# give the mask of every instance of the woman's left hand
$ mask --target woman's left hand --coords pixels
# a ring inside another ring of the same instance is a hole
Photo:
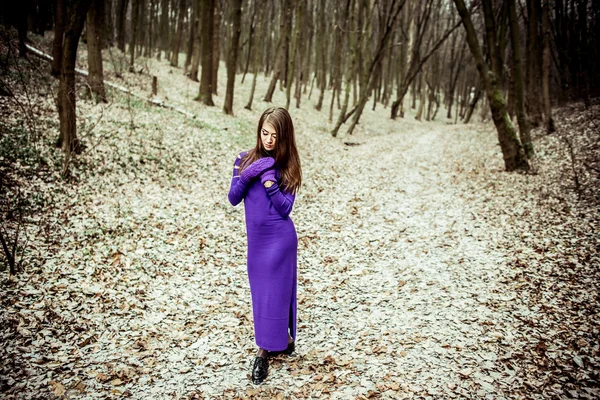
[[[264,186],[264,182],[271,181],[275,183],[277,182],[274,167],[263,172],[260,177],[261,182]]]

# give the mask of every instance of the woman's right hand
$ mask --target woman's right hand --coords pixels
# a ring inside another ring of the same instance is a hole
[[[271,157],[264,157],[259,159],[254,162],[249,166],[242,171],[240,175],[240,180],[247,183],[253,179],[261,175],[265,171],[273,167],[276,161]]]

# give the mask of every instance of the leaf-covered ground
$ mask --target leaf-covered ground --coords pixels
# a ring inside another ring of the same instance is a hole
[[[2,120],[12,135],[34,115],[40,138],[33,138],[41,158],[3,155],[3,171],[38,207],[28,222],[27,269],[19,275],[2,281],[0,388],[3,398],[102,398],[124,396],[135,398],[541,398],[598,398],[600,370],[598,300],[600,281],[596,172],[598,104],[585,112],[575,106],[558,112],[559,133],[547,136],[536,131],[534,170],[530,174],[505,173],[493,126],[486,124],[455,125],[446,120],[421,124],[410,117],[391,122],[387,109],[367,110],[354,136],[343,139],[331,139],[327,111],[314,111],[316,92],[293,113],[305,181],[292,214],[299,235],[299,325],[296,354],[272,360],[267,382],[257,387],[248,378],[254,351],[251,306],[245,267],[244,207],[232,208],[226,198],[234,157],[253,145],[257,118],[269,104],[261,101],[269,81],[259,76],[253,111],[244,110],[253,77],[249,74],[242,86],[238,78],[233,118],[221,113],[226,72],[222,66],[216,107],[206,108],[193,100],[199,85],[162,61],[140,60],[141,74],[122,71],[123,81],[114,75],[120,57],[106,54],[106,77],[144,96],[150,89],[151,75],[158,75],[160,97],[197,115],[195,120],[110,90],[110,104],[98,104],[83,99],[78,102],[79,128],[87,150],[72,163],[72,177],[67,183],[60,178],[61,153],[50,146],[57,133],[57,121],[49,91],[38,89],[2,100]],[[576,164],[572,164],[564,137],[575,144]],[[34,113],[19,113],[18,103],[36,106]],[[284,92],[276,91],[274,104],[285,104]],[[33,82],[42,78],[21,62]],[[581,201],[574,186],[574,173],[579,177]],[[44,72],[49,67],[37,59],[31,62]],[[343,140],[360,144],[348,147]]]

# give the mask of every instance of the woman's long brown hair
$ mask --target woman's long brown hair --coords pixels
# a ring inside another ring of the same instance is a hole
[[[279,184],[280,188],[289,193],[296,193],[300,187],[302,178],[300,160],[296,146],[295,139],[294,128],[291,117],[286,109],[279,107],[271,107],[264,111],[259,120],[257,128],[256,147],[250,150],[241,162],[240,172],[260,158],[265,157],[273,157],[280,172],[281,179]],[[265,122],[269,123],[275,128],[276,134],[276,145],[274,151],[267,151],[263,146],[261,138],[261,131],[262,127]]]

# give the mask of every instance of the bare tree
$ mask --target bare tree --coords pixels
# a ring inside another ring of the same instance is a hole
[[[280,25],[280,33],[276,48],[274,72],[272,77],[266,94],[263,101],[268,102],[272,102],[272,97],[276,87],[276,85],[282,74],[285,76],[286,71],[287,35],[288,37],[291,31],[293,12],[290,0],[282,0],[281,6]]]
[[[549,17],[549,4],[548,0],[544,0],[542,13],[543,45],[542,70],[542,89],[544,108],[544,121],[547,132],[551,133],[555,131],[554,121],[552,115],[550,95],[550,70],[551,66],[550,53],[550,34],[551,36]]]
[[[516,112],[519,129],[520,139],[523,145],[526,154],[529,158],[533,156],[534,150],[530,133],[530,127],[525,110],[525,100],[521,56],[520,36],[519,25],[516,12],[516,5],[515,0],[507,0],[509,9],[510,31],[510,39],[513,53],[512,58],[512,71],[514,86]]]
[[[183,34],[184,18],[186,11],[186,0],[179,0],[178,16],[177,21],[177,30],[175,38],[173,45],[173,51],[171,59],[171,66],[178,67],[178,58]]]
[[[498,66],[496,55],[497,48],[493,38],[487,37],[490,56],[491,69],[485,61],[480,46],[479,41],[468,10],[463,0],[453,0],[459,13],[466,32],[466,39],[475,62],[487,97],[503,155],[506,171],[513,171],[518,169],[525,170],[530,168],[522,146],[506,110],[506,102],[497,76],[499,72],[494,69]],[[491,0],[483,0],[484,20],[487,32],[493,32],[492,26],[494,21]]]
[[[64,14],[57,13],[56,18],[60,15],[65,19],[61,22],[64,27],[64,33],[62,37],[55,37],[54,47],[60,48],[61,58],[57,106],[59,114],[60,130],[57,146],[62,148],[65,153],[65,162],[63,166],[63,175],[67,175],[70,156],[72,152],[79,153],[82,149],[77,137],[76,120],[75,66],[77,50],[88,10],[92,0],[65,0]]]
[[[376,48],[373,52],[373,56],[361,78],[363,81],[363,88],[361,91],[360,98],[357,103],[350,112],[346,113],[338,122],[332,131],[332,135],[336,136],[341,124],[345,122],[350,116],[354,115],[348,130],[348,134],[352,133],[360,118],[373,88],[375,80],[375,69],[382,60],[386,48],[389,40],[391,39],[393,30],[401,10],[405,3],[405,0],[391,0],[388,6],[379,5],[379,11],[384,17],[384,21]]]
[[[103,24],[104,0],[92,0],[87,17],[87,34],[88,56],[88,67],[89,71],[88,78],[88,82],[90,89],[96,96],[96,100],[106,102],[106,95],[104,85],[103,69],[101,49],[102,49],[102,38]]]
[[[125,54],[126,29],[127,13],[127,9],[129,0],[117,0],[117,8],[116,12],[117,20],[117,40],[118,48]],[[66,1],[64,0],[57,0],[60,1]]]
[[[164,50],[166,58],[166,53],[168,49],[168,32],[169,26],[168,21],[169,11],[169,0],[161,0],[160,5],[160,48],[157,54],[157,58],[159,61]]]
[[[233,101],[235,80],[237,64],[239,40],[241,32],[242,0],[233,0],[231,5],[232,7],[231,12],[232,30],[231,41],[229,49],[229,54],[227,62],[227,84],[226,95],[224,105],[224,112],[229,115],[233,115]]]
[[[196,99],[202,101],[205,105],[214,106],[214,103],[212,97],[213,92],[212,85],[213,81],[212,77],[213,69],[213,55],[212,57],[213,43],[214,25],[212,20],[214,15],[215,0],[201,0],[200,12],[202,23],[202,44],[201,48],[202,68],[202,72],[199,93]]]

